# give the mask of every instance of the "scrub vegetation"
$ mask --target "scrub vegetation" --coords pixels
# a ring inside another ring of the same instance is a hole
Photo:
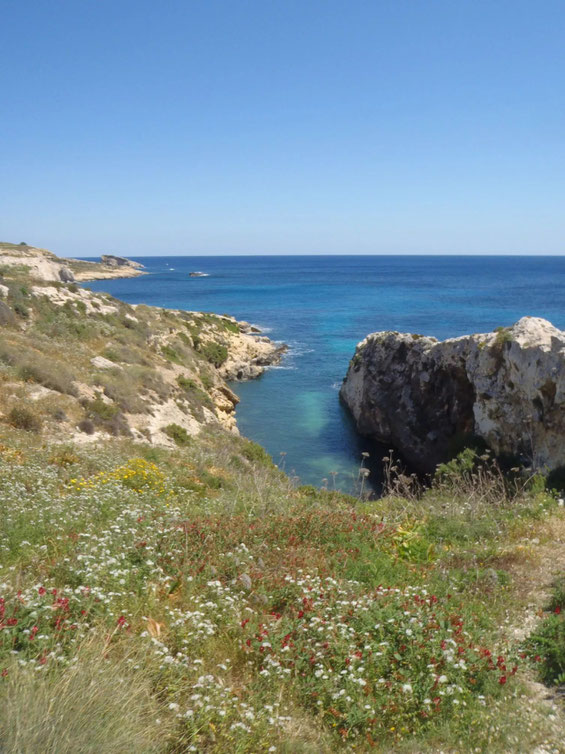
[[[128,436],[154,435],[157,441],[167,441],[162,428],[176,423],[191,435],[200,424],[225,421],[225,412],[234,410],[226,405],[224,383],[218,369],[225,364],[240,335],[238,324],[226,316],[168,310],[145,306],[130,306],[104,293],[93,293],[75,285],[31,279],[28,269],[6,266],[0,269],[1,300],[0,305],[0,399],[21,427],[25,411],[31,411],[38,421],[28,422],[30,431],[56,432],[71,437],[79,431]]]

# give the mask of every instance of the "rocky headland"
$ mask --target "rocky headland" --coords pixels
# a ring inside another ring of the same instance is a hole
[[[101,255],[101,262],[95,262],[59,257],[49,250],[24,244],[0,243],[0,267],[13,267],[26,270],[30,277],[43,281],[68,283],[117,278],[134,277],[144,274],[143,265],[125,258],[112,255]]]
[[[433,471],[437,464],[445,461],[468,440],[480,438],[496,454],[514,457],[536,469],[555,469],[565,464],[565,334],[546,320],[534,317],[524,317],[511,327],[499,328],[492,333],[468,335],[443,341],[419,335],[394,332],[378,332],[368,335],[357,347],[339,394],[353,415],[359,433],[395,447],[413,467],[425,472]]]
[[[72,266],[74,260],[62,260],[49,253],[27,247],[18,252],[3,253],[0,271],[0,401],[5,421],[40,428],[43,435],[84,442],[110,435],[122,436],[157,445],[181,444],[207,427],[219,427],[238,434],[234,410],[239,400],[226,381],[257,378],[268,366],[279,362],[286,348],[262,335],[257,328],[228,316],[127,304],[107,294],[90,291],[76,285],[80,269],[69,279],[61,277],[60,261]],[[124,272],[139,273],[134,262],[130,268],[124,260],[106,262],[118,278]],[[97,269],[88,272],[88,280],[105,273]]]

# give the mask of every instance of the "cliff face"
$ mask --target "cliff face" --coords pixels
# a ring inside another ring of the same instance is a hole
[[[500,329],[492,333],[465,336],[440,342],[434,338],[393,332],[373,333],[358,345],[339,395],[354,415],[359,433],[392,445],[420,470],[431,471],[468,437],[474,435],[483,439],[495,453],[517,455],[537,468],[546,467],[552,469],[565,464],[565,334],[543,319],[525,316],[512,327]]]

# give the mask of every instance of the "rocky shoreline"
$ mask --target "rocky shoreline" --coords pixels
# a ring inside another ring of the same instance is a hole
[[[369,335],[358,345],[340,391],[341,398],[352,414],[360,434],[391,445],[413,466],[423,472],[431,472],[467,442],[478,438],[497,454],[510,456],[535,469],[553,470],[565,464],[565,334],[543,318],[524,317],[511,327],[498,329],[490,333],[469,335],[440,342],[432,337],[394,332],[379,332]]]
[[[258,328],[229,316],[128,304],[108,295],[76,286],[75,280],[140,275],[140,264],[119,257],[105,258],[105,265],[62,259],[41,249],[0,246],[2,266],[0,272],[0,316],[3,326],[0,341],[0,366],[4,371],[4,381],[0,386],[0,397],[7,420],[13,410],[31,411],[46,434],[81,442],[102,439],[110,433],[157,445],[171,446],[199,433],[206,426],[222,428],[238,435],[235,409],[239,399],[226,381],[251,380],[261,375],[268,366],[280,363],[287,346],[269,340]]]

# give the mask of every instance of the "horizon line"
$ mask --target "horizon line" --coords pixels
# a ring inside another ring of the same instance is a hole
[[[514,253],[496,253],[484,252],[463,254],[457,253],[447,253],[437,252],[435,253],[362,253],[358,254],[322,253],[301,254],[297,253],[283,254],[206,254],[202,253],[178,254],[141,254],[129,255],[125,258],[209,258],[279,258],[346,257],[350,258],[369,257],[382,257],[386,258],[395,257],[419,258],[424,257],[493,258],[505,257],[512,258],[518,257],[539,258],[558,258],[565,257],[565,253],[524,253],[520,252]],[[61,258],[73,258],[87,260],[97,260],[103,253],[118,256],[124,255],[111,252],[103,252],[94,256],[85,256],[63,257]]]

